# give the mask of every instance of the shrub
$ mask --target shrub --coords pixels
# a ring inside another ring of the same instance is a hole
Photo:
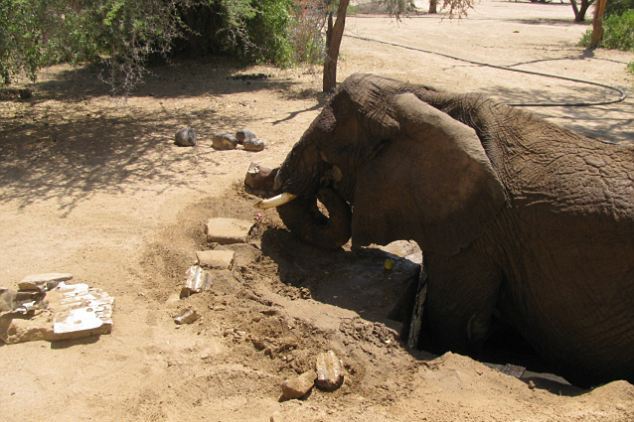
[[[603,22],[604,34],[603,39],[600,44],[601,47],[612,49],[616,49],[628,51],[634,51],[634,10],[629,10],[621,15],[615,15],[607,16]],[[582,37],[580,44],[583,46],[589,46],[592,32],[590,28]]]
[[[634,0],[607,0],[605,15],[608,16],[617,15],[621,15],[626,11],[634,9]]]

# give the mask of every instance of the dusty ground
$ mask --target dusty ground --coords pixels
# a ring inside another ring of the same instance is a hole
[[[12,286],[29,272],[68,271],[117,297],[113,333],[97,339],[52,345],[43,341],[0,347],[3,374],[0,392],[2,420],[269,420],[273,420],[584,421],[630,421],[634,419],[634,385],[619,381],[588,391],[536,378],[519,380],[466,357],[449,354],[436,359],[423,353],[411,354],[397,343],[394,324],[385,317],[410,268],[401,261],[393,273],[382,272],[383,256],[378,253],[355,257],[348,253],[326,254],[296,242],[280,225],[274,213],[266,213],[251,242],[263,253],[258,260],[215,275],[214,290],[179,302],[175,297],[196,249],[204,246],[202,224],[213,215],[254,218],[253,199],[238,189],[250,161],[276,166],[319,111],[319,77],[308,70],[283,71],[261,67],[239,68],[221,59],[201,63],[187,62],[160,69],[126,101],[110,98],[92,70],[58,66],[42,71],[31,101],[7,100],[0,103],[0,285]],[[570,5],[482,1],[466,20],[452,22],[428,15],[398,21],[377,15],[349,18],[348,33],[490,63],[546,72],[631,88],[634,79],[624,71],[633,54],[601,50],[588,54],[575,45],[587,26],[572,24]],[[574,102],[611,97],[615,94],[590,86],[482,67],[422,52],[345,37],[339,79],[355,71],[373,72],[457,91],[481,91],[508,102],[561,100]],[[581,108],[562,107],[533,109],[554,122],[614,141],[634,141],[633,100],[613,105]],[[315,392],[305,401],[278,402],[280,380],[309,367],[315,354],[330,347],[339,353],[347,368],[346,384],[336,393]],[[247,126],[267,140],[269,148],[257,154],[239,150],[218,152],[210,148],[210,133]],[[197,148],[176,148],[171,141],[176,129],[187,124],[197,129],[201,143]],[[185,306],[193,306],[203,317],[198,323],[177,329],[171,317]],[[249,82],[228,79],[233,73],[270,73],[269,80]]]

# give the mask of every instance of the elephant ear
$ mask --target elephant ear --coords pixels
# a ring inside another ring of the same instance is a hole
[[[372,243],[384,244],[396,239],[414,239],[427,251],[449,255],[457,253],[478,237],[506,204],[505,190],[474,130],[420,100],[412,93],[392,96],[393,114],[398,121],[400,129],[375,158],[365,163],[358,173],[354,202],[352,229],[353,246],[360,246]]]

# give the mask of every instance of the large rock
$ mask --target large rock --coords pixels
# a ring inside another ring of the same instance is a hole
[[[315,382],[315,385],[322,390],[329,391],[333,391],[339,388],[343,384],[344,378],[344,369],[341,361],[331,349],[329,351],[318,355],[316,361],[316,366],[317,378]]]
[[[219,133],[214,135],[212,141],[212,147],[217,150],[231,150],[237,148],[238,142],[236,138],[233,134],[229,133]]]
[[[281,385],[282,395],[281,400],[300,399],[308,396],[314,385],[315,380],[317,376],[316,372],[312,370],[309,370],[298,376],[287,379]]]
[[[231,218],[220,218],[222,217],[209,219],[206,226],[206,230],[208,241],[215,242],[222,244],[243,243],[247,242],[249,233],[253,225],[253,223],[249,221]]]
[[[187,146],[187,147],[196,145],[196,134],[193,128],[189,127],[185,127],[178,130],[175,135],[175,144],[179,146]]]
[[[46,273],[30,275],[23,278],[21,282],[18,283],[19,290],[50,290],[56,287],[61,282],[71,280],[74,276],[69,273],[57,273]]]
[[[215,269],[228,269],[232,265],[235,253],[234,251],[230,250],[207,250],[205,251],[197,251],[196,254],[199,265],[203,267]]]

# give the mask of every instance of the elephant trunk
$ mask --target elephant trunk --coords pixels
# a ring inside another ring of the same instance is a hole
[[[306,242],[325,249],[338,249],[346,243],[351,235],[351,210],[346,201],[333,190],[328,188],[321,188],[316,196],[305,197],[301,196],[288,203],[277,208],[280,217],[290,231]],[[328,212],[328,217],[324,216],[317,207],[317,198],[324,205]]]
[[[274,182],[274,190],[278,195],[262,202],[258,205],[263,208],[277,207],[278,212],[282,220],[290,231],[306,242],[325,249],[338,249],[347,242],[351,235],[351,210],[347,202],[333,189],[329,187],[332,183],[328,164],[323,161],[317,149],[315,139],[318,135],[311,127],[293,148],[277,172]],[[323,215],[317,205],[317,199],[325,206],[328,216]]]

